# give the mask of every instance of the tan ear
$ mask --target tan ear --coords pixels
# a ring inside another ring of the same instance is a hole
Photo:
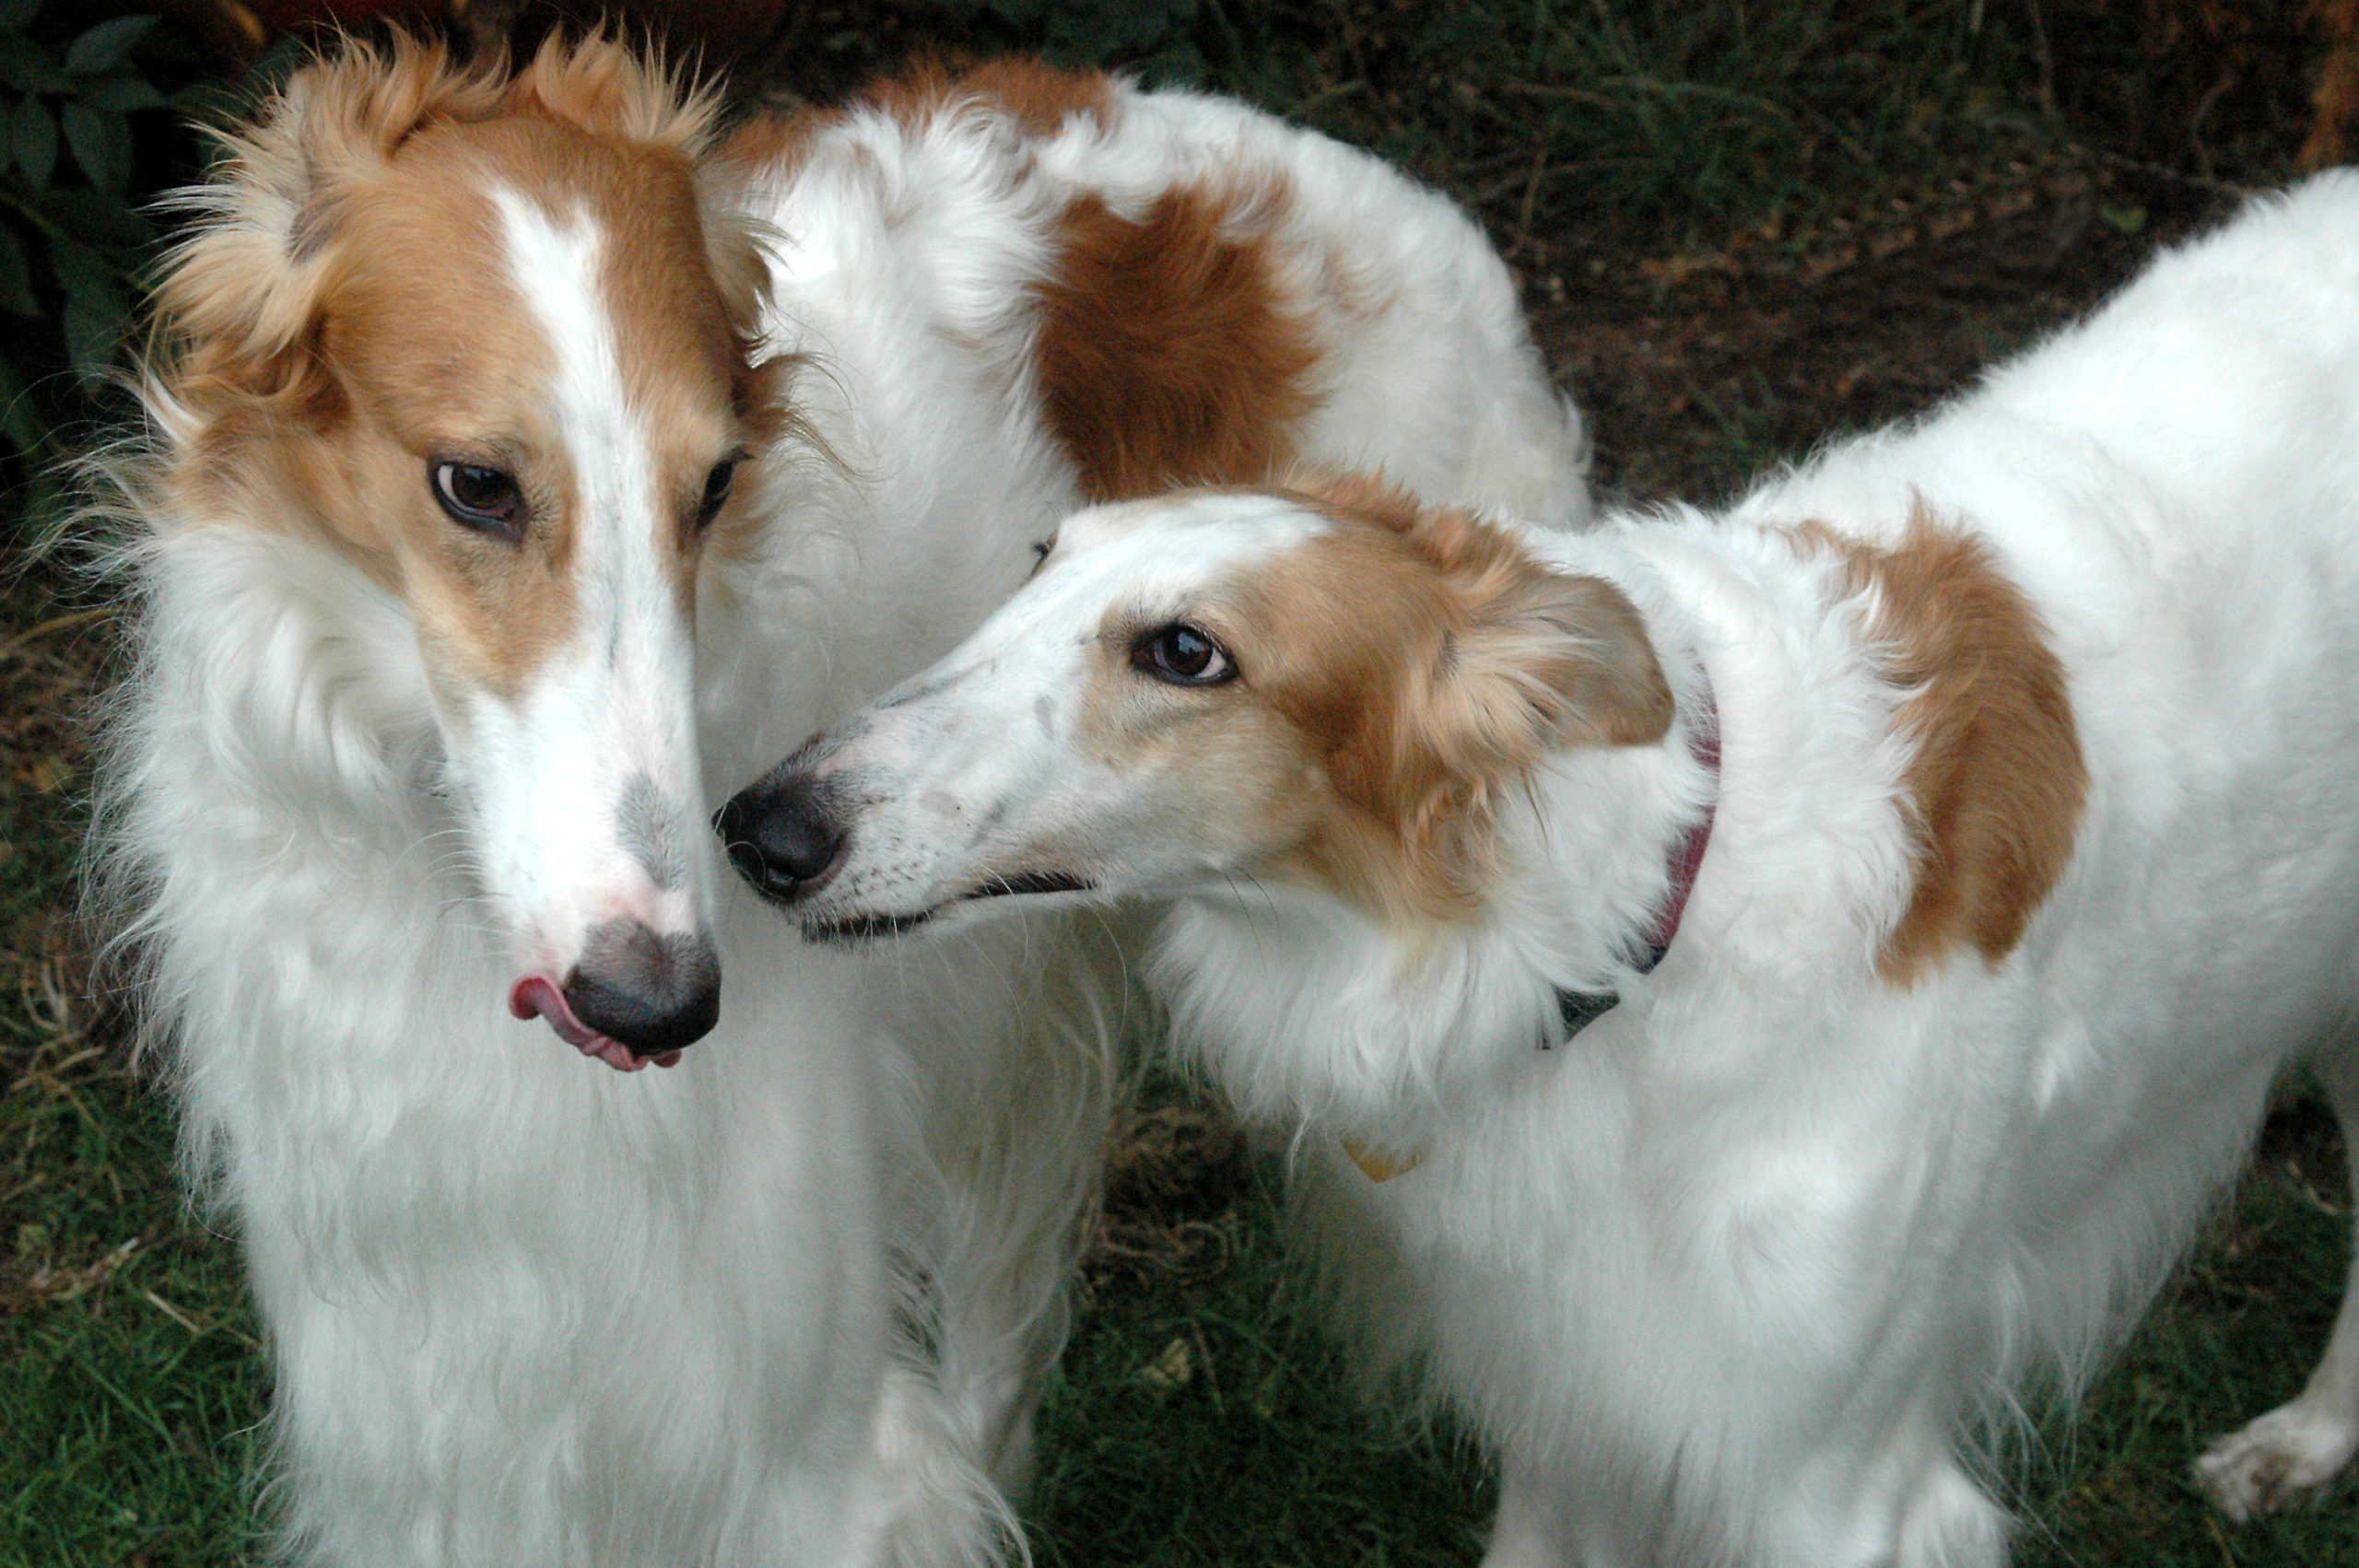
[[[1438,568],[1450,604],[1439,658],[1425,687],[1435,744],[1466,758],[1475,771],[1520,773],[1548,751],[1570,744],[1649,744],[1666,733],[1674,712],[1672,693],[1642,619],[1626,596],[1602,579],[1555,572],[1538,562],[1512,535],[1461,509],[1429,509],[1379,475],[1323,475],[1297,469],[1287,476],[1289,487],[1323,509],[1392,531]]]
[[[1611,582],[1547,569],[1512,533],[1462,510],[1428,509],[1379,478],[1296,474],[1288,476],[1293,496],[1348,525],[1313,547],[1332,560],[1321,606],[1336,625],[1352,628],[1345,667],[1349,688],[1305,705],[1297,723],[1338,731],[1325,759],[1337,792],[1384,828],[1380,836],[1329,847],[1328,870],[1386,908],[1439,919],[1463,918],[1479,908],[1491,859],[1493,812],[1497,800],[1523,785],[1545,755],[1571,744],[1631,745],[1660,740],[1674,717],[1672,694],[1640,615]],[[1331,713],[1351,713],[1351,722],[1334,725]]]
[[[192,235],[170,258],[155,299],[158,331],[167,345],[175,401],[203,417],[237,404],[263,404],[274,415],[320,411],[335,389],[309,350],[322,303],[334,281],[334,239],[342,205],[429,112],[497,97],[494,83],[458,71],[443,47],[397,34],[382,48],[358,43],[298,70],[253,123],[222,137],[223,158],[210,181],[176,198],[181,208],[196,216]]]
[[[1412,720],[1446,770],[1464,778],[1505,784],[1518,781],[1548,753],[1570,745],[1637,745],[1661,740],[1673,718],[1672,699],[1655,650],[1635,607],[1616,587],[1598,578],[1558,574],[1520,556],[1488,560],[1473,570],[1447,574],[1464,618],[1447,635]]]
[[[1659,741],[1670,727],[1673,703],[1659,661],[1637,610],[1618,589],[1600,579],[1538,570],[1481,584],[1468,628],[1457,638],[1443,685],[1457,692],[1487,746],[1504,756],[1530,755],[1571,744],[1635,745]]]
[[[1643,744],[1665,734],[1673,713],[1671,693],[1637,612],[1616,588],[1602,579],[1548,572],[1520,554],[1494,556],[1474,571],[1444,575],[1456,612],[1426,670],[1403,682],[1394,733],[1392,798],[1414,900],[1431,913],[1462,914],[1476,908],[1492,863],[1494,812],[1499,799],[1525,784],[1545,755],[1571,744]]]
[[[701,158],[711,146],[720,112],[719,91],[711,87],[691,89],[662,52],[641,52],[602,33],[569,38],[562,29],[550,33],[534,55],[499,91],[500,112],[543,115],[593,135],[671,150],[691,159]]]

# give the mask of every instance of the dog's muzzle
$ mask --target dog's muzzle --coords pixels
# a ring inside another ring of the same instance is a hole
[[[731,866],[765,898],[787,906],[822,887],[842,862],[849,839],[848,829],[832,814],[826,792],[807,775],[769,776],[734,795],[715,816],[713,825],[722,840]]]
[[[527,974],[512,986],[508,1006],[518,1019],[544,1018],[569,1044],[620,1071],[635,1072],[650,1063],[667,1068],[677,1063],[682,1049],[708,1034],[718,1022],[721,977],[718,956],[710,937],[701,930],[663,935],[628,918],[610,920],[591,932],[580,958],[561,984],[546,973]]]

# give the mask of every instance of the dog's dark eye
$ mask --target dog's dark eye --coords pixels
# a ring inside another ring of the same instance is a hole
[[[1031,571],[1035,576],[1051,554],[1054,544],[1054,538],[1038,541],[1032,544],[1030,547],[1035,556],[1035,565]]]
[[[1235,679],[1238,672],[1232,658],[1203,630],[1184,623],[1174,623],[1144,635],[1133,648],[1132,661],[1133,667],[1168,684],[1197,686],[1221,684]]]
[[[696,516],[696,525],[699,530],[710,524],[727,499],[731,492],[737,459],[731,458],[715,464],[708,474]]]
[[[440,507],[453,521],[472,530],[511,540],[521,536],[524,509],[522,494],[515,476],[495,467],[457,460],[440,460],[432,464],[429,471],[431,488]]]

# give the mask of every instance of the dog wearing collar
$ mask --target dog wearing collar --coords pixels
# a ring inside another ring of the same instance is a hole
[[[1506,1482],[1490,1564],[1998,1565],[2010,1515],[1978,1476],[1980,1423],[2005,1416],[2042,1364],[2069,1391],[2138,1315],[2249,1147],[2279,1071],[2307,1057],[2353,1126],[2359,1059],[2334,1029],[2359,998],[2359,173],[2323,176],[2160,261],[2114,301],[1925,422],[1841,443],[1716,515],[1677,508],[1561,535],[1424,504],[1365,478],[1189,494],[1089,510],[1066,521],[1028,587],[939,666],[814,739],[727,812],[738,868],[821,940],[966,926],[1019,906],[1168,899],[1152,968],[1181,1044],[1251,1117],[1299,1129],[1297,1176],[1321,1262],[1378,1363],[1414,1366],[1497,1447]],[[2335,1473],[2359,1436],[2359,1316],[2349,1305],[2303,1398],[2214,1447],[2201,1473],[2239,1517]]]

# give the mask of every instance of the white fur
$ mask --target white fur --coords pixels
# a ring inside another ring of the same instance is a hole
[[[834,126],[745,198],[776,233],[772,344],[807,356],[792,401],[822,445],[780,452],[753,558],[707,562],[694,633],[645,556],[648,435],[617,392],[594,277],[595,224],[508,203],[509,242],[560,365],[559,426],[577,467],[611,490],[615,531],[586,534],[581,641],[550,658],[520,697],[438,701],[405,603],[276,519],[165,516],[134,482],[140,658],[117,706],[107,861],[146,958],[150,1016],[169,1039],[193,1168],[235,1215],[273,1352],[287,1550],[309,1563],[387,1565],[956,1563],[1009,1550],[1005,1507],[983,1477],[1023,1474],[1030,1406],[1062,1335],[1065,1280],[1112,1093],[1086,942],[1059,927],[895,961],[813,953],[734,884],[715,895],[704,834],[685,841],[694,877],[673,919],[712,919],[726,976],[721,1025],[673,1071],[622,1076],[584,1059],[501,1005],[541,907],[576,938],[623,871],[593,844],[628,773],[647,773],[690,815],[809,729],[945,651],[1024,578],[1032,544],[1077,500],[1073,465],[1045,432],[1025,369],[1050,222],[1073,190],[1118,186],[1127,200],[1201,171],[1290,170],[1302,198],[1284,225],[1305,276],[1331,263],[1381,307],[1366,315],[1300,300],[1342,368],[1306,448],[1327,462],[1380,462],[1419,486],[1581,516],[1579,426],[1545,389],[1503,270],[1462,216],[1371,160],[1218,100],[1121,88],[1110,134],[1075,122],[1035,158],[1006,122],[978,109],[912,130],[873,113]],[[166,454],[201,432],[158,391],[154,437]],[[693,634],[701,759],[687,739]]]
[[[2326,174],[2159,261],[2113,302],[1928,421],[1839,444],[1715,517],[1683,509],[1528,543],[1542,561],[1617,583],[1640,610],[1683,714],[1660,746],[1561,752],[1501,811],[1499,877],[1477,922],[1399,934],[1317,890],[1239,883],[1215,791],[1148,825],[1060,727],[1019,720],[1078,676],[1074,647],[1112,603],[1160,604],[1245,565],[1221,523],[1269,500],[1214,496],[1068,530],[1048,570],[939,671],[813,748],[821,766],[858,782],[848,877],[899,904],[819,889],[811,919],[921,907],[961,886],[962,823],[1027,816],[1114,894],[1174,894],[1151,977],[1173,1002],[1179,1038],[1253,1116],[1299,1129],[1301,1186],[1326,1270],[1379,1360],[1411,1362],[1498,1447],[1507,1483],[1490,1564],[1993,1565],[2004,1561],[2010,1517],[1978,1476],[1977,1422],[2008,1415],[2042,1365],[2071,1393],[2139,1312],[2251,1144],[2273,1076],[2311,1050],[2348,1125],[2359,1118],[2349,1037],[2359,884],[2359,173]],[[2021,941],[1996,966],[1962,949],[1910,987],[1875,970],[1916,874],[1903,777],[1910,756],[1863,597],[1788,531],[1804,521],[1895,544],[1919,508],[1976,535],[2036,606],[2063,666],[2092,785],[2070,864]],[[2351,1306],[2304,1397],[2212,1450],[2203,1477],[2237,1516],[2333,1474],[2359,1441],[2359,1309]],[[1665,856],[1711,798],[1717,819],[1678,940],[1645,977],[1617,956],[1663,893]],[[1003,751],[979,789],[932,775],[930,744],[979,719]],[[1553,1050],[1553,990],[1607,985],[1622,1004]],[[1724,758],[1716,787],[1688,743],[1709,689]],[[1421,1163],[1379,1184],[1344,1158],[1344,1139]]]
[[[585,633],[542,670],[520,702],[477,689],[463,712],[442,716],[454,773],[466,778],[477,814],[473,837],[487,888],[504,895],[511,921],[529,932],[525,966],[562,976],[589,930],[614,917],[636,917],[655,931],[695,930],[710,911],[709,857],[692,853],[703,790],[695,761],[692,708],[676,697],[689,682],[694,647],[651,543],[667,514],[647,461],[652,438],[624,384],[618,346],[598,287],[603,238],[584,215],[560,228],[536,204],[505,189],[494,189],[515,285],[557,356],[556,418],[580,455],[581,552],[595,566],[580,577]],[[617,837],[618,802],[639,779],[669,807],[659,837],[687,875],[667,888]]]

